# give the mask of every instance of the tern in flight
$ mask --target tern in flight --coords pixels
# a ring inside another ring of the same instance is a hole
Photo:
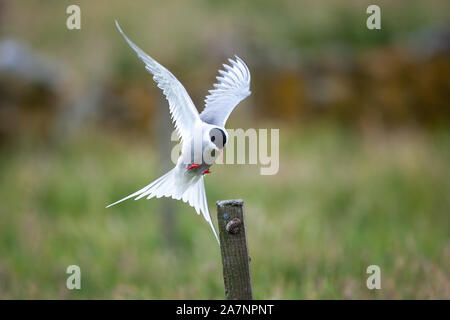
[[[175,167],[166,174],[139,190],[122,199],[107,206],[109,207],[131,198],[140,199],[146,197],[146,199],[168,197],[188,203],[196,210],[197,214],[201,213],[210,226],[218,242],[219,240],[210,216],[204,186],[204,175],[210,173],[209,168],[226,146],[228,134],[224,126],[230,114],[240,101],[250,95],[250,73],[246,65],[239,57],[235,56],[235,60],[229,59],[229,65],[223,64],[224,70],[219,70],[218,82],[206,97],[204,110],[199,114],[186,90],[173,74],[134,44],[124,33],[116,20],[116,26],[129,45],[143,62],[147,71],[151,73],[158,86],[162,90],[169,104],[169,109],[177,132],[181,139],[182,147],[180,156]]]

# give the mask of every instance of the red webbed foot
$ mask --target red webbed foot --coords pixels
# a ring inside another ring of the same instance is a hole
[[[192,164],[187,166],[187,170],[195,169],[199,167],[201,165],[197,164]]]
[[[203,174],[203,175],[208,174],[210,174],[211,173],[209,169],[208,169],[204,171]]]

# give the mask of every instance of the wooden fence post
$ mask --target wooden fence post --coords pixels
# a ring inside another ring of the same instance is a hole
[[[217,202],[217,212],[222,260],[226,299],[236,299],[249,300],[253,299],[250,270],[249,264],[250,260],[247,243],[245,222],[243,208],[243,200],[225,200]]]

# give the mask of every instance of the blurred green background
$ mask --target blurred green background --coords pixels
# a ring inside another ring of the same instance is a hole
[[[280,128],[280,172],[275,176],[261,176],[257,165],[215,165],[205,182],[211,215],[216,224],[215,200],[244,198],[255,299],[361,299],[450,298],[450,104],[450,34],[448,1],[175,1],[26,1],[0,0],[0,299],[78,299],[82,298],[193,299],[224,298],[220,251],[206,222],[188,205],[169,200],[129,201],[106,210],[104,206],[151,182],[171,166],[162,159],[174,143],[169,140],[171,125],[165,100],[145,69],[113,25],[116,18],[131,40],[174,73],[186,87],[199,111],[223,61],[237,53],[247,63],[252,73],[251,96],[235,109],[227,124],[228,128]],[[372,264],[381,266],[382,290],[366,289],[366,267]],[[373,3],[380,5],[382,30],[366,29],[366,7]],[[81,30],[66,29],[66,7],[77,3],[81,9]],[[75,264],[81,267],[81,290],[66,289],[66,267]]]

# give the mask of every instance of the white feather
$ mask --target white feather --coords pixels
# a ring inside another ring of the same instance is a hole
[[[201,212],[204,218],[209,224],[217,241],[219,242],[217,234],[211,219],[208,207],[204,185],[204,180],[203,176],[191,175],[188,173],[184,173],[180,167],[176,167],[164,175],[138,191],[126,197],[107,206],[107,208],[126,200],[135,197],[135,201],[145,197],[148,199],[155,197],[159,198],[164,197],[170,197],[177,200],[181,200],[187,203],[195,209],[198,215]]]
[[[169,103],[169,109],[174,121],[175,128],[182,141],[188,140],[194,126],[200,122],[199,114],[186,90],[173,74],[148,55],[136,45],[124,34],[117,21],[115,21],[116,26],[129,45],[136,53],[141,60],[145,63],[145,69],[154,75],[153,80],[157,83],[159,88],[162,89],[165,96]]]
[[[215,78],[219,81],[213,85],[214,89],[209,91],[210,94],[205,98],[205,108],[200,115],[201,120],[207,123],[224,127],[229,116],[238,103],[251,94],[249,89],[250,83],[250,73],[246,65],[239,57],[235,56],[235,60],[229,59],[230,65],[222,64],[225,70],[219,70],[220,76]]]

